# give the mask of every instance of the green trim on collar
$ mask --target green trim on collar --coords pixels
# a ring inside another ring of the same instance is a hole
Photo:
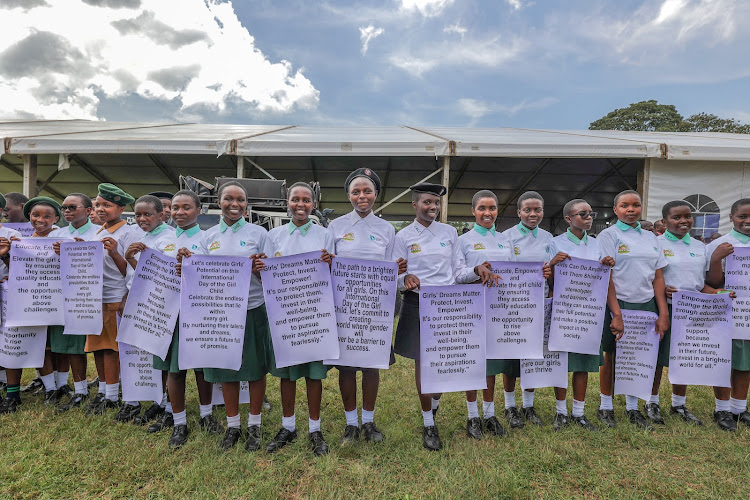
[[[681,238],[673,234],[667,230],[667,231],[664,232],[664,236],[667,240],[672,241],[681,241],[687,245],[690,245],[690,242],[691,238],[688,232],[685,236]]]
[[[580,245],[582,242],[586,247],[588,243],[588,237],[586,232],[584,232],[583,238],[580,239],[571,232],[570,228],[569,227],[566,231],[566,235],[568,239],[572,242],[577,245]]]
[[[633,227],[619,220],[618,220],[616,224],[616,225],[620,230],[625,231],[629,230],[630,229],[634,229],[639,233],[641,233],[641,226],[640,222],[637,222],[637,226]]]
[[[473,229],[481,235],[485,237],[488,231],[495,237],[496,231],[494,227],[494,226],[488,229],[475,222]]]
[[[184,233],[186,233],[188,237],[192,237],[200,231],[200,227],[197,223],[196,225],[186,230],[179,228],[179,227],[175,229],[176,236],[179,237]]]
[[[533,228],[535,229],[530,229],[525,226],[522,222],[518,222],[520,223],[516,226],[519,231],[524,236],[530,232],[535,239],[537,236],[538,231],[538,227]]]
[[[87,219],[87,222],[79,228],[77,229],[72,226],[72,224],[69,224],[68,227],[69,233],[72,234],[77,232],[79,234],[83,234],[89,230],[92,226],[93,225],[91,221]]]
[[[737,231],[733,228],[732,228],[729,234],[739,241],[743,243],[743,244],[747,244],[750,240],[750,236],[744,234]]]
[[[298,229],[303,237],[304,236],[305,236],[312,226],[312,221],[308,219],[308,222],[303,225],[298,227],[292,222],[289,223],[289,234],[291,235],[294,231]]]
[[[248,222],[243,218],[241,218],[231,226],[232,232],[236,233],[240,229]],[[226,223],[222,217],[220,224],[220,232],[223,233],[230,227]]]
[[[161,225],[158,226],[151,231],[148,232],[148,234],[155,236],[159,234],[163,231],[167,229],[168,227],[166,223],[162,222]]]

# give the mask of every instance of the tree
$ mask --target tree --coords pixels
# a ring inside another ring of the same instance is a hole
[[[750,124],[743,124],[734,118],[724,119],[712,114],[699,113],[686,118],[683,123],[680,131],[699,132],[716,132],[733,133],[750,134]]]

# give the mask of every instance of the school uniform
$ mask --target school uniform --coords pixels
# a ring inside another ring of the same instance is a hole
[[[309,221],[300,228],[291,223],[272,229],[268,234],[263,251],[268,257],[277,257],[294,255],[309,252],[319,252],[323,249],[334,255],[335,246],[333,235],[325,228]],[[274,352],[271,346],[270,373],[276,377],[294,381],[304,377],[316,380],[326,379],[329,366],[325,365],[320,360],[282,368],[276,368]]]
[[[580,239],[573,234],[568,227],[566,233],[554,237],[550,243],[547,260],[551,261],[557,253],[562,252],[572,257],[590,260],[599,262],[603,257],[599,243],[595,238],[584,233],[583,237]],[[598,372],[602,362],[600,355],[591,355],[590,354],[572,353],[568,353],[568,372]]]
[[[253,273],[251,277],[248,297],[243,346],[242,364],[239,370],[208,368],[204,369],[205,380],[212,383],[224,382],[256,381],[261,379],[268,373],[270,356],[272,352],[270,332],[262,288],[259,278]],[[203,232],[198,253],[206,255],[220,255],[246,257],[262,252],[267,240],[267,232],[262,226],[248,223],[243,217],[231,226],[227,225],[222,218],[221,223]]]
[[[21,233],[17,230],[0,225],[0,236],[9,240],[13,237],[22,238]],[[6,277],[9,273],[9,269],[7,264],[2,260],[0,260],[0,278]]]
[[[612,280],[614,284],[619,305],[621,309],[653,312],[659,314],[654,295],[653,282],[656,270],[668,266],[660,243],[652,232],[642,230],[639,222],[635,228],[619,221],[615,224],[601,231],[598,238],[602,256],[611,256],[616,262],[612,270]],[[613,352],[615,347],[615,339],[608,325],[605,321],[602,334],[602,351]],[[610,315],[609,307],[605,314]]]
[[[711,242],[706,248],[706,272],[710,264],[711,256],[718,246],[722,243],[728,243],[735,247],[750,247],[750,237],[732,229],[729,233]],[[740,371],[750,371],[750,340],[733,339],[732,344],[732,369]],[[725,258],[722,262],[722,269],[724,269],[725,263]]]
[[[514,261],[515,257],[511,243],[504,233],[497,233],[494,227],[487,229],[475,222],[473,229],[459,236],[458,241],[467,267],[473,268],[486,262],[499,261]],[[486,375],[491,376],[510,371],[515,360],[487,359],[486,364]]]
[[[394,260],[401,258],[407,260],[407,272],[399,276],[399,290],[405,290],[404,279],[407,274],[415,275],[419,280],[421,286],[438,286],[474,282],[480,278],[467,266],[458,239],[455,227],[435,221],[426,228],[416,220],[396,234],[393,256]],[[419,294],[414,291],[406,291],[403,297],[402,308],[396,332],[394,348],[395,353],[410,359],[420,360],[420,337]]]

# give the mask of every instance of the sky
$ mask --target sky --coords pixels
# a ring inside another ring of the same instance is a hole
[[[115,121],[317,125],[324,126],[384,125],[582,129],[614,109],[649,98],[673,105],[685,116],[704,111],[750,123],[750,67],[747,50],[750,40],[750,2],[739,0],[381,0],[360,1],[253,0],[0,0],[3,35],[0,39],[0,119],[93,119]]]

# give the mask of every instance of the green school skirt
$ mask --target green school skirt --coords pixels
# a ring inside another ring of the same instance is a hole
[[[155,369],[172,373],[184,373],[185,370],[179,370],[179,318],[178,318],[168,352],[164,360],[155,355],[153,357],[153,365]],[[197,368],[193,371],[203,372],[203,368]]]
[[[611,310],[607,306],[605,313],[605,323],[602,332],[601,352],[614,352],[615,348],[615,337],[610,330],[611,314]],[[653,297],[650,301],[640,304],[623,301],[618,299],[618,303],[621,309],[636,311],[646,311],[653,312],[658,314],[658,310],[655,299]],[[666,343],[667,357],[667,362],[668,364],[669,343]],[[660,344],[660,351],[661,349],[661,342]]]
[[[247,311],[243,346],[242,365],[238,371],[225,369],[209,368],[203,368],[205,380],[211,383],[251,381],[261,380],[269,371],[269,361],[272,357],[273,353],[269,326],[265,304]]]
[[[750,341],[746,340],[738,340],[736,339],[732,341],[732,369],[740,371],[750,371]]]
[[[59,354],[77,354],[84,355],[87,335],[67,335],[63,334],[64,326],[60,325],[54,325],[47,328],[47,344],[49,345],[51,352]]]
[[[486,362],[486,376],[494,376],[500,374],[504,374],[516,378],[520,377],[520,359],[488,359]]]
[[[568,353],[568,372],[598,372],[601,365],[603,364],[601,355],[594,355],[575,353]]]

